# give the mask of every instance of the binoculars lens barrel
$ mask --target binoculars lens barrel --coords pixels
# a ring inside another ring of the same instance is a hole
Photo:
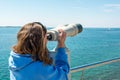
[[[66,32],[67,36],[74,36],[79,33],[82,32],[83,29],[81,24],[66,24],[68,25],[59,26],[53,29],[48,30],[47,33],[47,39],[50,41],[56,41],[58,38],[59,33],[58,30],[61,29],[62,29]]]

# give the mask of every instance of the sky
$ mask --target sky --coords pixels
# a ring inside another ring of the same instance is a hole
[[[0,0],[0,26],[22,26],[27,23],[37,21],[42,23],[47,26],[54,27],[58,26],[56,25],[80,23],[84,27],[105,27],[109,28],[113,27],[119,27],[120,29],[120,0]]]

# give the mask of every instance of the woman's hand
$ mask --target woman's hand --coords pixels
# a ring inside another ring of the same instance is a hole
[[[58,47],[65,47],[66,34],[66,32],[61,29],[57,30],[59,31],[58,40]]]

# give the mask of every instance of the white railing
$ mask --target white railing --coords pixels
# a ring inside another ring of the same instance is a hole
[[[73,73],[77,72],[82,71],[82,74],[80,80],[83,80],[84,74],[84,70],[96,67],[108,64],[120,61],[120,58],[114,58],[112,59],[103,61],[97,62],[90,64],[88,64],[80,66],[74,67],[70,69],[70,71],[71,69],[70,74]],[[68,79],[71,80],[71,78]]]

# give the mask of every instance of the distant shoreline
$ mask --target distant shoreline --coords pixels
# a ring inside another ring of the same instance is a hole
[[[22,26],[0,26],[0,28],[20,28]]]

